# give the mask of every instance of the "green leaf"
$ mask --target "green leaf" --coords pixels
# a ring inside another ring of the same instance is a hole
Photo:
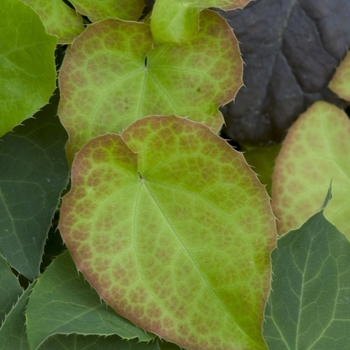
[[[94,138],[79,152],[73,164],[71,192],[63,198],[61,213],[60,230],[78,268],[106,302],[137,325],[183,347],[195,350],[220,349],[266,349],[261,333],[264,307],[270,284],[270,253],[275,245],[276,236],[274,219],[266,192],[246,163],[241,153],[234,151],[227,143],[201,124],[173,116],[159,117],[154,116],[139,120],[126,129],[121,136],[109,134]]]
[[[272,252],[273,274],[272,288],[266,309],[266,321],[264,327],[264,336],[270,350],[330,350],[343,350],[349,348],[350,338],[350,243],[342,233],[325,219],[321,211],[310,218],[300,229],[290,232],[278,240],[277,248]]]
[[[334,92],[344,99],[350,101],[350,51],[349,51],[337,69],[331,81],[330,80],[329,88]]]
[[[11,133],[4,135],[0,144],[0,252],[15,269],[31,280],[38,276],[45,240],[60,198],[60,194],[67,184],[69,173],[64,148],[68,136],[56,116],[57,105],[48,105],[34,118],[25,121],[23,126],[19,126]]]
[[[40,346],[39,350],[73,350],[160,350],[160,349],[157,343],[151,343],[139,342],[135,339],[126,341],[116,336],[101,337],[95,336],[84,336],[73,334],[68,336],[64,335],[58,335],[51,337],[41,346]]]
[[[149,341],[154,337],[147,334],[117,314],[103,303],[98,295],[84,279],[82,275],[78,275],[76,268],[67,251],[65,252],[55,259],[55,260],[38,280],[30,299],[27,308],[27,327],[28,337],[31,348],[36,349],[47,339],[52,336],[58,334],[70,334],[77,333],[83,335],[87,335],[91,334],[104,336],[117,334],[123,338],[129,339],[138,337],[142,341]]]
[[[17,301],[18,297],[22,294],[23,291],[16,277],[11,270],[5,259],[0,255],[0,327],[4,320],[7,313],[11,310],[13,306]]]
[[[204,11],[202,15],[202,29],[191,43],[179,46],[167,44],[155,46],[148,26],[142,23],[134,23],[115,20],[109,20],[90,25],[78,39],[67,53],[60,72],[60,82],[61,96],[59,115],[69,134],[68,155],[70,159],[87,141],[106,132],[119,133],[136,120],[149,115],[166,115],[174,114],[192,119],[204,123],[215,131],[220,129],[223,119],[218,107],[233,99],[242,82],[242,63],[237,41],[233,35],[231,29],[219,15],[211,11]]]
[[[25,308],[30,294],[33,286],[33,283],[25,290],[19,299],[17,303],[6,317],[4,322],[0,330],[0,342],[1,350],[29,350],[28,340],[26,335],[25,316]]]
[[[46,29],[47,33],[58,37],[58,44],[70,44],[84,29],[83,19],[77,12],[68,6],[61,0],[21,0],[30,6],[40,17]]]
[[[176,0],[156,0],[152,13],[151,20],[151,29],[154,40],[159,43],[173,43],[182,44],[188,42],[194,38],[202,24],[199,20],[199,14],[203,9],[211,7],[220,8],[226,10],[231,10],[244,7],[250,0]]]
[[[244,156],[248,163],[248,164],[252,166],[253,171],[257,173],[259,179],[262,184],[266,185],[267,192],[271,195],[272,180],[272,176],[275,164],[276,159],[281,148],[281,144],[276,144],[268,146],[256,147],[247,149],[247,151],[243,152]]]
[[[123,20],[133,21],[137,21],[140,17],[142,13],[144,6],[144,0],[101,0],[97,1],[93,0],[70,0],[78,12],[82,14],[87,16],[92,22],[103,20],[109,18],[117,18]]]
[[[350,164],[349,160],[350,150],[350,122],[346,114],[341,110],[327,102],[319,101],[312,105],[306,112],[302,114],[294,125],[290,129],[277,159],[273,177],[272,196],[272,204],[275,215],[278,219],[277,223],[278,231],[284,233],[301,226],[307,219],[321,208],[320,204],[323,200],[324,195],[332,180],[332,185],[334,198],[325,210],[325,217],[350,239]]]
[[[0,30],[0,75],[1,79],[0,100],[0,137],[27,118],[31,117],[38,109],[47,103],[55,87],[56,75],[54,57],[54,52],[56,45],[57,39],[47,34],[43,25],[39,17],[30,7],[18,0],[2,0],[1,5],[2,16]]]

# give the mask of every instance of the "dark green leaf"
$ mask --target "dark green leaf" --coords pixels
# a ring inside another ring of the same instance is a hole
[[[27,309],[27,324],[28,338],[31,346],[34,350],[48,338],[56,334],[71,334],[76,333],[86,335],[102,335],[104,336],[116,334],[125,339],[137,338],[141,341],[147,341],[152,340],[154,336],[147,334],[142,330],[136,327],[116,313],[102,302],[97,294],[84,279],[82,275],[78,275],[77,269],[66,251],[56,259],[39,279],[29,301]]]
[[[68,178],[68,168],[65,156],[64,146],[67,139],[66,133],[56,116],[56,105],[48,105],[42,111],[36,114],[36,118],[25,121],[23,126],[19,126],[12,132],[4,135],[0,144],[0,253],[7,259],[8,263],[29,279],[35,279],[38,275],[45,241],[51,222],[54,213],[57,208],[61,191],[65,188]]]
[[[18,280],[12,272],[9,266],[4,258],[0,254],[0,326],[3,321],[6,315],[17,301],[18,297],[22,294],[23,291],[19,284]]]
[[[29,350],[28,339],[27,341],[25,322],[25,314],[24,314],[27,301],[32,289],[33,284],[27,288],[20,298],[17,303],[6,317],[4,322],[0,330],[0,350]]]
[[[74,334],[66,336],[67,335],[56,335],[48,339],[43,345],[39,347],[39,350],[160,350],[158,344],[153,342],[151,343],[139,342],[135,339],[131,340],[123,340],[117,336],[100,337],[98,336],[85,336]]]
[[[266,309],[266,322],[264,326],[264,336],[270,350],[343,350],[349,348],[350,340],[350,241],[323,217],[323,212],[319,212],[310,218],[300,229],[290,232],[278,240],[277,249],[272,252],[273,272],[272,291],[270,295]]]

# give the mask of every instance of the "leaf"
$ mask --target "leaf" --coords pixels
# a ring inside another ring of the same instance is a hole
[[[266,185],[266,189],[269,195],[271,195],[272,180],[272,176],[275,164],[275,161],[281,148],[281,144],[275,144],[269,146],[248,148],[243,154],[249,165],[252,166],[253,171],[257,174],[259,179],[262,184]]]
[[[101,337],[95,336],[84,336],[73,334],[68,336],[64,335],[58,335],[51,337],[41,346],[40,346],[39,350],[83,350],[160,350],[157,343],[149,343],[141,342],[141,343],[136,340],[130,340],[126,341],[116,336]]]
[[[278,240],[277,248],[272,253],[273,272],[272,291],[265,311],[266,321],[264,327],[264,336],[270,350],[292,350],[296,349],[311,350],[340,350],[347,349],[350,341],[350,242],[337,229],[324,218],[323,213],[319,212],[310,218],[300,229],[290,232]]]
[[[101,0],[97,1],[93,0],[70,0],[78,12],[82,14],[87,16],[93,22],[103,20],[109,18],[117,18],[123,20],[133,21],[137,21],[140,17],[142,13],[144,6],[144,0]]]
[[[56,70],[55,72],[54,52],[57,40],[53,37],[47,34],[39,17],[30,7],[18,0],[4,0],[0,3],[3,15],[0,28],[0,75],[1,79],[0,100],[0,137],[27,118],[31,117],[38,109],[47,103],[55,88]]]
[[[0,327],[4,320],[7,313],[11,310],[13,306],[17,301],[18,298],[23,292],[18,280],[11,270],[7,263],[5,259],[0,255]]]
[[[329,85],[329,88],[334,92],[344,99],[350,101],[350,51],[349,51],[337,69]]]
[[[48,34],[57,36],[59,44],[70,44],[84,29],[83,19],[77,12],[68,6],[61,0],[53,0],[49,1],[45,0],[21,0],[32,8],[41,18]]]
[[[350,167],[349,163],[350,147],[350,122],[346,114],[341,110],[327,102],[319,101],[309,108],[298,120],[289,131],[276,162],[273,178],[272,195],[272,204],[274,212],[277,218],[277,227],[279,232],[283,233],[299,227],[312,215],[319,210],[325,193],[332,180],[334,198],[325,211],[325,217],[350,239],[350,223],[348,219],[350,215]]]
[[[67,252],[58,256],[39,279],[33,291],[27,307],[27,330],[29,343],[32,349],[37,349],[45,340],[54,335],[59,334],[70,334],[77,333],[83,335],[89,335],[91,334],[104,336],[117,334],[124,338],[129,339],[138,337],[142,341],[150,341],[152,337],[136,327],[102,303],[97,293],[84,280],[83,276],[79,275],[68,253]]]
[[[55,105],[48,105],[40,112],[36,114],[36,119],[30,119],[25,121],[23,126],[18,126],[13,132],[4,135],[0,144],[0,252],[6,259],[11,266],[31,280],[38,276],[44,245],[52,218],[57,208],[61,193],[68,181],[69,173],[64,148],[65,143],[67,139],[67,135],[56,116],[57,104]]]
[[[63,198],[60,225],[60,231],[78,268],[107,303],[138,326],[180,346],[194,350],[266,349],[261,333],[262,316],[270,281],[270,252],[276,243],[274,220],[266,192],[246,163],[241,153],[234,151],[227,143],[201,124],[173,116],[159,117],[154,116],[139,120],[127,128],[122,135],[108,134],[93,139],[79,152],[73,164],[71,192]]]
[[[59,109],[59,115],[63,124],[68,131],[70,139],[67,148],[68,157],[72,159],[74,154],[89,140],[106,132],[119,133],[136,120],[149,115],[172,114],[189,118],[204,123],[217,132],[222,124],[222,114],[217,110],[219,106],[234,98],[236,92],[241,85],[242,63],[237,42],[225,21],[212,11],[205,11],[201,14],[202,29],[192,42],[181,46],[167,44],[154,46],[148,25],[137,23],[109,20],[90,25],[67,53],[61,69],[60,78],[61,99]]]
[[[329,90],[328,85],[335,69],[344,57],[350,45],[350,2],[346,0],[336,0],[320,2],[312,0],[260,0],[251,2],[241,11],[233,11],[222,14],[235,31],[245,63],[244,74],[244,87],[239,92],[236,99],[222,110],[226,124],[225,133],[232,139],[240,143],[248,143],[256,145],[279,143],[283,140],[289,128],[298,117],[317,100],[323,100],[336,105],[342,109],[348,104]]]
[[[199,14],[203,9],[211,7],[221,8],[227,10],[231,10],[244,7],[250,0],[185,0],[179,0],[175,1],[171,0],[156,0],[152,13],[151,22],[151,29],[154,40],[159,43],[173,43],[182,44],[188,42],[194,38],[200,27]]]
[[[17,303],[6,317],[4,322],[0,330],[0,344],[2,350],[29,350],[29,347],[26,334],[25,319],[25,314],[24,314],[26,305],[33,286],[33,283],[25,290],[19,299]]]

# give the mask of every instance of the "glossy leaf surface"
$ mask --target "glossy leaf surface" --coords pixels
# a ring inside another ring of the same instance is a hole
[[[347,100],[350,101],[350,52],[348,52],[344,59],[341,63],[340,65],[337,69],[329,85],[330,88],[342,98]]]
[[[14,132],[4,135],[0,143],[0,252],[15,269],[30,279],[36,278],[39,274],[39,270],[45,243],[52,219],[58,205],[61,192],[67,184],[69,174],[64,147],[68,136],[56,116],[57,105],[51,104],[46,106],[43,110],[35,115],[37,117],[25,121],[22,125],[15,128]]]
[[[39,17],[29,6],[18,0],[3,0],[1,3],[1,10],[5,15],[2,17],[0,29],[0,75],[1,79],[0,100],[0,137],[31,116],[41,107],[47,103],[55,87],[56,71],[55,72],[54,52],[57,42],[56,38],[47,34],[43,25]]]
[[[109,18],[117,18],[123,20],[133,21],[137,21],[140,17],[142,13],[144,6],[144,0],[101,0],[97,1],[93,0],[71,0],[71,2],[79,13],[87,16],[92,22],[103,20]]]
[[[67,5],[61,0],[21,0],[30,6],[40,17],[46,29],[47,33],[56,36],[59,44],[69,44],[84,30],[83,19],[76,11]]]
[[[78,275],[76,268],[67,251],[55,259],[45,272],[39,279],[33,291],[27,307],[27,329],[29,342],[32,348],[36,349],[40,345],[48,338],[57,334],[70,334],[77,333],[83,335],[93,334],[103,336],[118,334],[120,336],[124,338],[129,339],[138,337],[141,341],[149,341],[154,337],[147,334],[117,314],[103,303],[101,301],[97,293],[84,280],[83,276]]]
[[[261,333],[263,311],[270,283],[270,252],[275,244],[275,225],[267,194],[240,154],[202,124],[173,116],[144,118],[131,125],[121,135],[109,134],[92,139],[78,154],[72,167],[72,191],[64,197],[61,212],[60,231],[78,268],[106,302],[118,312],[139,326],[181,346],[192,350],[233,349],[266,349]]]
[[[61,99],[59,113],[61,119],[70,136],[68,147],[69,159],[90,139],[106,132],[119,133],[136,120],[149,115],[163,115],[174,114],[202,122],[217,132],[223,123],[222,115],[218,110],[219,106],[233,99],[242,82],[242,62],[237,42],[226,22],[218,15],[210,10],[201,13],[202,29],[192,42],[181,46],[168,44],[154,46],[153,40],[148,26],[141,23],[124,22],[116,20],[107,20],[89,26],[67,53],[60,72]]]
[[[282,233],[299,227],[312,215],[319,210],[325,193],[331,181],[333,190],[333,199],[326,208],[325,215],[327,219],[350,239],[350,178],[350,164],[349,160],[350,150],[350,122],[345,112],[332,105],[321,101],[316,103],[300,116],[298,120],[289,131],[280,153],[277,159],[273,177],[272,198],[272,204],[274,212],[278,219],[277,224],[278,231]]]
[[[350,243],[342,233],[325,219],[321,211],[308,220],[300,229],[290,232],[278,240],[277,249],[272,252],[273,273],[272,288],[266,310],[266,322],[264,326],[264,336],[270,350],[295,350],[299,349],[308,350],[342,350],[348,348],[350,341]]]
[[[151,29],[153,37],[157,43],[172,43],[183,44],[193,39],[202,25],[199,21],[199,14],[203,9],[211,7],[220,8],[227,10],[231,10],[244,7],[250,0],[185,0],[187,1],[181,0],[176,1],[170,0],[157,0],[152,11],[151,22]]]

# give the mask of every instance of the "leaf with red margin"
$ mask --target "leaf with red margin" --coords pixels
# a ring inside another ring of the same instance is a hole
[[[276,162],[272,185],[272,204],[274,212],[278,219],[277,224],[278,232],[283,233],[298,228],[312,215],[319,211],[325,193],[332,181],[333,198],[325,210],[325,217],[350,239],[350,224],[349,220],[350,214],[350,165],[349,161],[350,153],[350,122],[346,114],[341,110],[326,102],[318,101],[302,114],[289,131]]]
[[[32,8],[40,17],[45,27],[47,33],[57,36],[58,44],[69,44],[85,29],[82,17],[73,9],[68,6],[61,0],[53,0],[49,1],[45,0],[21,0]]]
[[[199,14],[203,9],[211,7],[220,8],[224,10],[230,10],[242,8],[251,0],[185,0],[187,1],[179,0],[175,1],[171,0],[157,0],[152,11],[151,22],[151,29],[154,40],[159,43],[174,43],[183,44],[193,39],[199,30]]]
[[[350,101],[350,51],[349,51],[337,69],[329,85],[329,88],[334,92],[344,99]]]
[[[82,14],[87,16],[92,22],[103,20],[109,18],[117,18],[123,20],[135,21],[139,19],[142,13],[144,6],[144,0],[98,0],[100,1],[92,0],[70,0],[78,12]]]
[[[149,115],[167,115],[174,114],[202,122],[215,131],[221,127],[223,119],[218,107],[233,99],[242,82],[242,62],[237,41],[227,23],[217,14],[211,11],[203,11],[201,23],[202,27],[195,39],[190,43],[183,45],[164,44],[155,46],[148,26],[142,23],[107,20],[89,26],[68,51],[61,68],[60,80],[61,99],[59,109],[59,115],[63,124],[68,131],[70,139],[67,148],[69,159],[90,139],[106,132],[118,133],[136,120]]]
[[[241,155],[202,124],[173,116],[160,117],[154,116],[139,120],[127,128],[122,135],[108,134],[93,139],[78,153],[73,164],[71,192],[63,198],[60,223],[60,231],[79,270],[110,306],[137,325],[183,347],[193,350],[206,350],[267,349],[261,334],[264,308],[270,285],[270,253],[276,242],[275,222],[266,192]]]

